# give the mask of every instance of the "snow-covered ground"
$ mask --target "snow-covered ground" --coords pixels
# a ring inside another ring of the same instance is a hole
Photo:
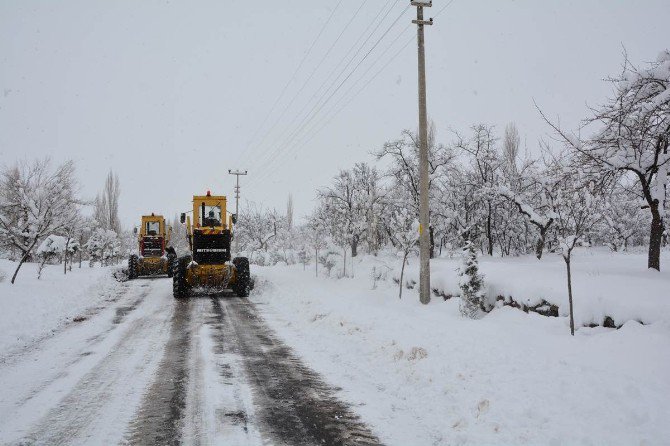
[[[622,329],[580,328],[571,338],[566,317],[546,317],[508,307],[496,309],[481,320],[466,320],[459,315],[457,299],[435,298],[427,308],[419,304],[416,290],[404,290],[403,300],[398,299],[397,286],[392,280],[401,261],[394,258],[363,258],[354,262],[355,279],[314,278],[313,266],[305,272],[302,266],[256,267],[257,288],[252,297],[272,327],[312,366],[333,384],[342,388],[342,394],[387,444],[568,444],[665,444],[670,437],[668,396],[670,392],[670,273],[647,271],[644,254],[619,254],[596,250],[579,250],[573,263],[577,327],[609,315],[623,325]],[[537,301],[541,298],[559,305],[561,314],[566,313],[565,267],[560,257],[551,255],[539,262],[533,258],[482,259],[481,267],[492,295],[512,295],[517,300]],[[439,259],[433,262],[433,287],[456,294],[457,259]],[[388,270],[387,281],[380,281],[373,290],[372,271]],[[410,265],[408,279],[416,275],[415,265]],[[670,258],[665,252],[663,262],[668,266]]]
[[[10,281],[17,264],[0,258],[0,277],[4,274],[5,278],[0,284],[0,358],[12,351],[49,336],[78,317],[85,317],[103,303],[108,300],[117,298],[121,286],[111,274],[115,267],[91,268],[85,263],[80,270],[77,263],[65,276],[62,265],[46,265],[39,280],[37,278],[38,263],[27,263],[23,265],[13,286]]]
[[[668,396],[670,392],[670,273],[646,271],[645,254],[618,254],[600,250],[580,250],[573,261],[575,304],[578,331],[570,337],[567,317],[547,317],[509,307],[497,308],[480,320],[466,320],[458,312],[458,299],[434,298],[428,307],[418,304],[417,289],[405,289],[400,301],[396,278],[401,261],[393,256],[359,257],[353,263],[355,278],[314,277],[314,266],[251,267],[258,280],[251,300],[268,324],[303,363],[323,376],[383,442],[390,445],[515,444],[544,445],[665,445],[670,436]],[[239,444],[260,443],[264,410],[269,410],[249,387],[255,376],[233,366],[243,360],[225,352],[240,352],[234,333],[268,339],[267,333],[229,331],[248,319],[242,311],[248,303],[233,297],[172,299],[170,279],[141,280],[121,283],[112,278],[113,268],[75,268],[65,277],[60,266],[47,267],[38,281],[35,265],[25,265],[15,285],[8,284],[14,263],[0,261],[7,278],[0,285],[0,377],[6,385],[0,393],[0,411],[3,415],[0,442],[24,438],[95,440],[114,443],[145,428],[140,424],[165,411],[163,393],[175,392],[170,372],[189,370],[181,392],[184,402],[184,439],[237,439]],[[540,262],[531,257],[480,260],[490,296],[504,295],[529,305],[544,300],[560,305],[560,314],[566,314],[564,265],[560,257],[551,254]],[[445,294],[456,294],[458,258],[433,260],[433,286]],[[243,413],[252,427],[229,431],[220,426],[221,415]],[[605,314],[614,318],[621,329],[583,327],[591,322],[601,322]],[[406,281],[416,280],[416,259],[406,270]],[[387,278],[372,282],[372,268]],[[663,265],[670,265],[670,256],[664,252]],[[175,360],[190,350],[182,364]],[[222,320],[214,317],[220,305]]]

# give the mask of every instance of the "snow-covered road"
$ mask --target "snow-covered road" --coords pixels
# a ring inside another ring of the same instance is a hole
[[[5,444],[237,444],[378,444],[378,440],[334,395],[334,391],[277,339],[259,316],[254,305],[247,300],[229,296],[208,296],[177,300],[172,297],[171,280],[160,278],[126,282],[115,297],[81,321],[67,326],[50,337],[2,359],[0,363],[0,443]]]

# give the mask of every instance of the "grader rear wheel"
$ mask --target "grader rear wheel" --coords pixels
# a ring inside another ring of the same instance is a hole
[[[186,256],[179,258],[175,258],[172,270],[173,272],[173,294],[175,298],[183,298],[188,296],[189,286],[186,278],[188,265],[190,264],[191,260],[190,256]]]
[[[236,270],[236,280],[232,287],[233,292],[239,297],[248,297],[249,295],[251,278],[250,275],[249,260],[245,257],[238,257],[232,260]]]
[[[137,255],[132,255],[129,257],[128,264],[128,280],[132,280],[138,277],[138,259]]]

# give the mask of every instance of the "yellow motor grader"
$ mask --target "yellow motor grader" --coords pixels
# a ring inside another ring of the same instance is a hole
[[[145,276],[167,274],[168,277],[172,277],[172,267],[176,254],[173,248],[169,247],[171,235],[171,227],[167,226],[163,216],[153,214],[141,216],[141,223],[139,231],[136,226],[133,233],[138,234],[138,254],[131,254],[128,261],[128,278],[133,279],[141,276]]]
[[[231,215],[226,212],[226,196],[216,196],[207,191],[206,195],[193,197],[193,222],[185,213],[181,214],[181,222],[186,224],[188,241],[191,254],[176,259],[173,268],[173,293],[175,298],[187,297],[192,289],[197,288],[218,291],[231,290],[240,297],[248,296],[251,284],[250,272],[248,259],[244,257],[236,257],[231,261],[231,243],[233,235],[233,226],[236,222],[236,215]]]

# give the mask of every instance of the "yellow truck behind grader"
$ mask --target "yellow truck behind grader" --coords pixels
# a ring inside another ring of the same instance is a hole
[[[175,298],[187,297],[192,289],[196,288],[218,291],[231,290],[240,297],[248,296],[251,284],[249,262],[246,257],[237,257],[231,260],[231,243],[233,236],[233,227],[236,222],[237,215],[227,213],[225,196],[213,196],[208,190],[206,195],[193,196],[193,221],[185,213],[181,214],[181,223],[186,225],[190,254],[176,259],[173,266],[173,293]]]
[[[131,254],[128,261],[128,279],[134,279],[140,276],[146,276],[166,274],[168,277],[172,277],[172,265],[176,256],[174,249],[169,246],[171,235],[171,227],[167,226],[163,216],[153,214],[142,216],[139,231],[136,226],[133,233],[138,234],[138,254]]]

